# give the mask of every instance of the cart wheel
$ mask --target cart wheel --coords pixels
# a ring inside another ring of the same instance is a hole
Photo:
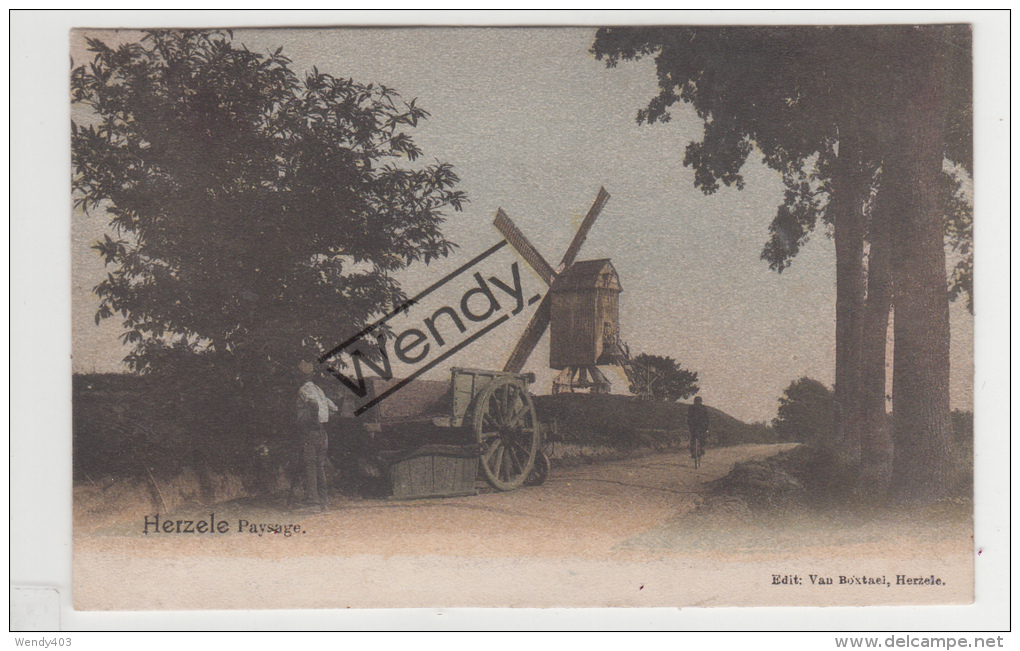
[[[535,460],[534,468],[524,483],[527,486],[540,486],[545,482],[548,476],[550,467],[550,461],[544,450],[539,450]]]
[[[480,458],[486,481],[494,488],[504,491],[516,489],[525,483],[534,468],[540,438],[534,404],[526,388],[511,378],[496,378],[482,391],[476,400],[474,410],[474,429],[478,442],[486,446]]]

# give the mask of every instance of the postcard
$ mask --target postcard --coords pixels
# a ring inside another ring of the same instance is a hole
[[[884,606],[970,604],[974,599],[974,111],[970,25],[420,28],[74,29],[70,34],[73,477],[73,602],[81,611],[512,607]]]

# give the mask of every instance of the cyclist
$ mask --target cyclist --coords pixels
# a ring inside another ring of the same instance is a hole
[[[707,408],[703,405],[701,396],[695,397],[693,405],[690,406],[687,413],[687,423],[690,436],[690,446],[691,456],[697,461],[700,455],[696,455],[696,451],[703,453],[709,427],[709,414]],[[701,445],[696,447],[696,443]]]

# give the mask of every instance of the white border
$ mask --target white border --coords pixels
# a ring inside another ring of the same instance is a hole
[[[62,591],[62,626],[76,630],[285,629],[417,629],[818,630],[1001,630],[1009,625],[1009,479],[1010,475],[1008,330],[1009,244],[1009,86],[1004,74],[1009,64],[1009,14],[965,11],[827,12],[823,11],[615,12],[600,11],[540,12],[209,11],[205,12],[84,11],[18,12],[10,14],[10,64],[11,348],[11,473],[11,584],[56,587]],[[759,23],[974,22],[976,97],[977,291],[975,407],[978,448],[977,460],[976,546],[984,550],[976,560],[977,604],[967,607],[674,609],[528,610],[273,611],[100,613],[71,611],[70,294],[68,32],[72,27],[381,25],[386,24],[564,24],[575,25],[677,23]]]

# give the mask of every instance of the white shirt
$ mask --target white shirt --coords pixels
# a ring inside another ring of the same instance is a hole
[[[309,403],[313,403],[317,406],[318,420],[320,424],[327,423],[331,413],[338,411],[337,405],[327,398],[321,388],[316,385],[313,381],[309,380],[301,387],[299,394],[299,401]]]

